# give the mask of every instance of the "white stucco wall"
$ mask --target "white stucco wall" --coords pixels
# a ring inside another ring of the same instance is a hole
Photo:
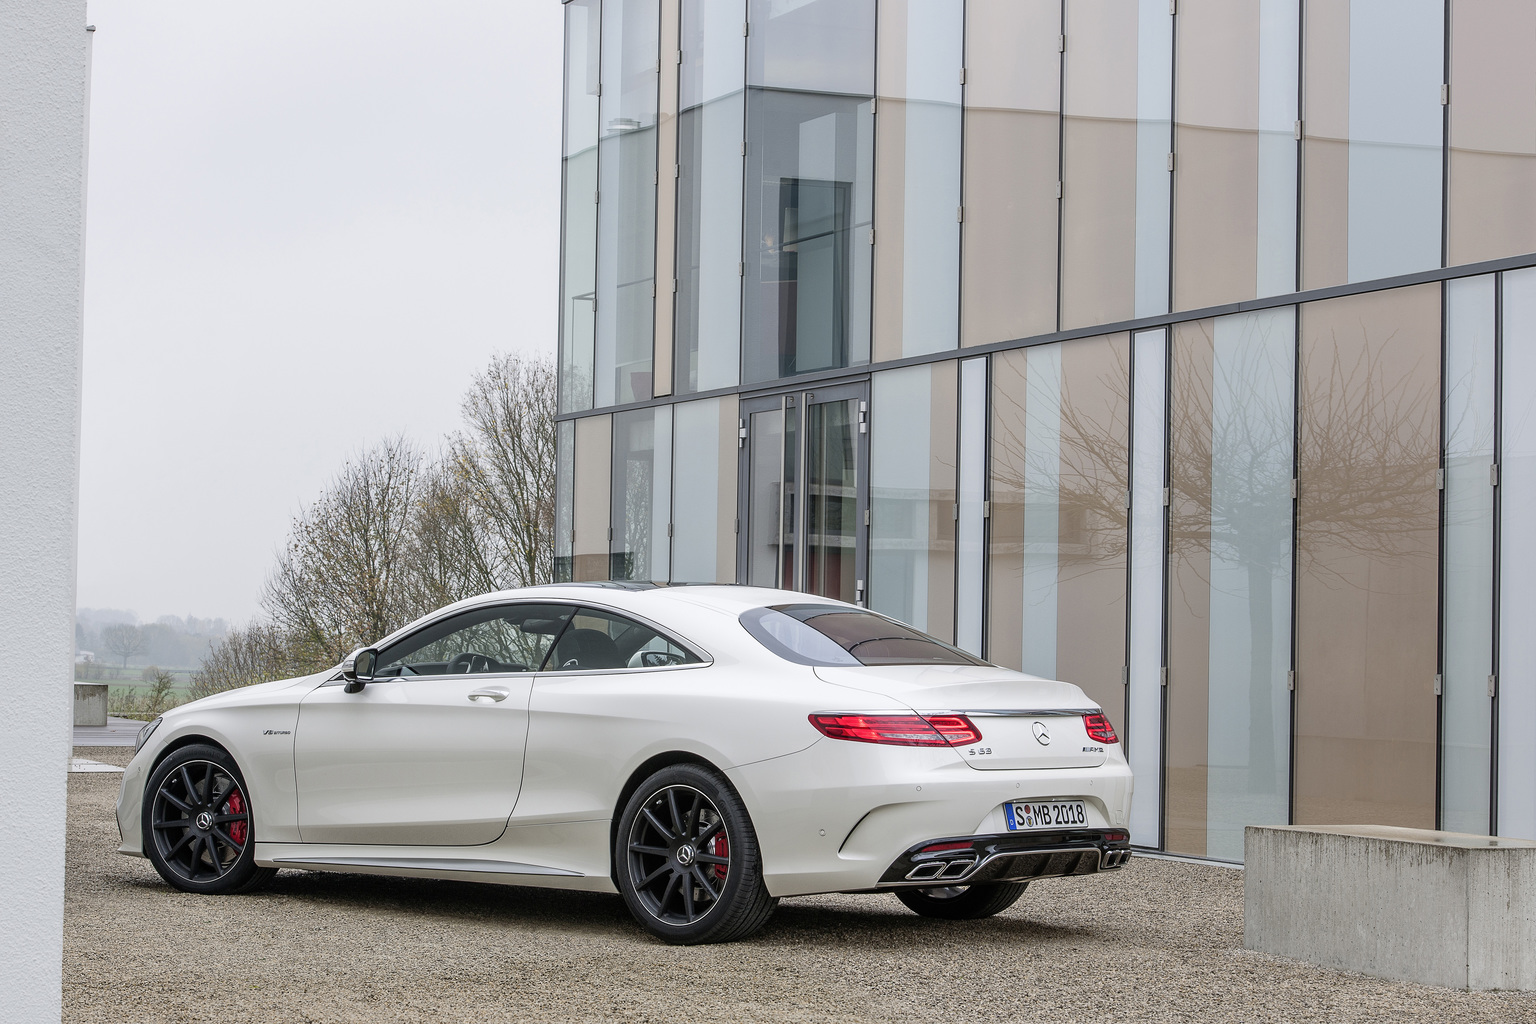
[[[86,123],[89,53],[84,0],[0,0],[0,667],[3,737],[0,741],[0,1020],[57,1022],[60,1018],[66,765],[70,747],[79,426]]]

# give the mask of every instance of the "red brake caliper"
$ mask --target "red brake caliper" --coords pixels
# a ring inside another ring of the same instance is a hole
[[[727,836],[723,830],[714,836],[710,842],[710,854],[722,858],[729,858],[729,846]],[[726,878],[728,865],[718,864],[713,866],[716,877],[722,881]]]
[[[229,836],[234,842],[243,846],[246,841],[248,833],[248,821],[238,821],[231,824],[229,830]],[[226,813],[233,814],[241,814],[245,812],[245,806],[240,792],[236,789],[230,796],[226,803]]]

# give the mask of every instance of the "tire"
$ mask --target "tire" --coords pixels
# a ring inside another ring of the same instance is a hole
[[[223,749],[209,744],[196,744],[176,749],[157,766],[146,786],[142,811],[144,851],[166,883],[182,891],[205,894],[226,894],[252,891],[269,883],[277,869],[256,866],[254,857],[255,841],[252,811],[244,779],[232,757]]]
[[[895,895],[910,909],[921,916],[951,920],[974,920],[992,916],[1008,908],[1020,898],[1028,886],[1028,882],[995,882],[975,885],[928,889],[899,889]]]
[[[754,933],[768,921],[778,901],[766,891],[755,832],[742,800],[724,777],[714,770],[695,764],[677,764],[656,772],[638,787],[623,809],[615,839],[614,860],[618,887],[636,921],[665,942],[685,945],[734,941]]]

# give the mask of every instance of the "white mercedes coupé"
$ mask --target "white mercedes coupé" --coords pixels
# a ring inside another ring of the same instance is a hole
[[[765,924],[779,897],[828,892],[892,892],[918,914],[953,919],[989,917],[1015,902],[1032,879],[1113,870],[1128,860],[1132,776],[1109,721],[1077,686],[1002,669],[868,609],[798,593],[734,586],[562,584],[484,595],[428,615],[323,673],[228,691],[176,708],[144,726],[116,810],[125,854],[148,857],[169,885],[195,893],[247,892],[286,867],[619,892],[641,925],[670,943],[741,939]]]

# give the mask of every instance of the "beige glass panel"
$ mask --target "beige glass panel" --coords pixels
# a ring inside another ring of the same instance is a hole
[[[1440,362],[1441,285],[1432,284],[1306,304],[1300,312],[1300,489],[1297,507],[1296,648],[1294,819],[1297,824],[1368,823],[1431,828],[1435,826],[1436,704],[1432,683],[1437,670]]]
[[[656,248],[655,265],[656,297],[654,313],[652,397],[671,395],[673,390],[673,336],[674,332],[677,181],[676,172],[678,135],[679,65],[676,59],[660,59],[659,64],[659,95],[657,129],[658,161],[656,208]],[[660,0],[660,51],[661,55],[676,54],[680,45],[679,28],[680,0]]]
[[[1055,331],[1057,316],[1061,55],[1056,43],[1061,31],[1060,0],[970,0],[966,6],[966,60],[963,201],[973,213],[962,225],[962,346],[982,345]]]
[[[1138,125],[1138,0],[1067,0],[1065,27],[1071,50],[1065,60],[1063,94],[1061,325],[1062,329],[1131,319],[1135,315]]]
[[[1304,105],[1302,248],[1302,288],[1307,289],[1338,284],[1348,281],[1349,234],[1349,76],[1350,31],[1349,0],[1309,0],[1305,18]]]
[[[1214,320],[1207,319],[1174,325],[1172,333],[1169,523],[1169,558],[1167,612],[1167,734],[1165,750],[1165,849],[1196,856],[1206,856],[1210,621],[1212,406],[1214,358]]]
[[[994,357],[991,477],[992,522],[988,659],[1028,672],[1075,683],[1104,708],[1117,729],[1123,728],[1125,700],[1123,673],[1125,663],[1127,498],[1129,479],[1129,336],[1124,333],[1005,352]]]
[[[738,401],[733,395],[717,399],[675,404],[674,417],[672,580],[679,582],[736,582],[736,540],[735,525],[738,478]]]
[[[1536,5],[1526,0],[1454,0],[1451,6],[1450,146],[1448,232],[1448,262],[1452,265],[1536,252],[1536,60]]]
[[[949,642],[954,636],[957,371],[953,361],[875,373],[872,378],[870,449],[869,606]]]
[[[573,515],[572,580],[607,580],[609,574],[609,537],[611,434],[611,416],[601,415],[577,420],[575,428],[575,453],[573,479]]]

